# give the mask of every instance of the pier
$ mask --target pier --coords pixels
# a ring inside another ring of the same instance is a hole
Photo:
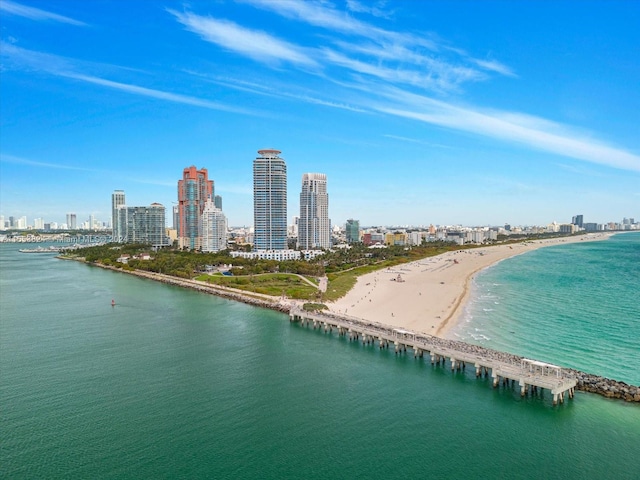
[[[360,341],[365,345],[378,345],[381,349],[393,348],[397,355],[406,353],[408,349],[412,351],[414,356],[421,358],[428,355],[432,365],[449,366],[452,371],[465,370],[467,366],[475,368],[476,377],[491,376],[494,389],[501,385],[519,385],[521,396],[549,389],[553,397],[553,405],[564,402],[565,398],[573,398],[577,382],[566,370],[558,366],[534,360],[519,357],[462,342],[444,339],[427,334],[414,332],[352,317],[330,313],[309,312],[295,307],[289,313],[291,322],[298,322],[304,326],[312,325],[314,329],[321,329],[327,332],[337,331],[338,335],[348,337],[350,341]]]

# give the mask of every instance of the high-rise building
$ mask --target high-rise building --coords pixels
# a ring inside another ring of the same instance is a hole
[[[360,231],[359,220],[348,219],[345,226],[345,230],[346,240],[348,244],[356,243],[360,242]]]
[[[202,252],[216,252],[227,249],[227,220],[221,209],[218,208],[210,198],[206,203],[202,216],[201,246]]]
[[[166,237],[165,226],[165,207],[158,203],[154,203],[149,206],[137,206],[132,207],[120,206],[117,213],[118,221],[121,225],[122,242],[129,243],[145,243],[155,247],[164,246],[168,244]]]
[[[179,209],[178,205],[174,205],[172,208],[172,225],[174,230],[178,231],[179,221]]]
[[[302,186],[300,196],[300,216],[298,226],[298,247],[304,250],[308,250],[320,248],[328,250],[331,246],[330,223],[328,212],[328,205],[327,182],[326,175],[318,173],[305,173],[302,177]]]
[[[218,209],[222,210],[222,197],[218,195],[215,195],[214,198],[214,204]]]
[[[118,207],[124,206],[126,204],[125,199],[125,192],[122,190],[115,190],[112,195],[112,217],[111,221],[112,229],[112,240],[115,242],[120,242],[124,241],[123,234],[121,230],[123,227],[122,223],[118,220]]]
[[[583,221],[584,223],[583,216],[584,215],[577,215],[572,218],[572,224],[577,226],[581,228],[583,227]]]
[[[66,217],[67,223],[67,228],[70,230],[76,230],[77,228],[77,217],[76,213],[67,213]]]
[[[213,181],[208,179],[208,171],[204,168],[199,170],[194,166],[184,168],[182,180],[178,180],[178,223],[177,227],[179,246],[182,248],[186,247],[193,250],[201,248],[201,240],[200,236],[201,228],[201,221],[207,199],[214,199],[214,185]]]
[[[287,250],[287,174],[285,160],[279,157],[280,151],[272,149],[258,150],[258,157],[254,160],[253,167],[254,197],[254,250]]]

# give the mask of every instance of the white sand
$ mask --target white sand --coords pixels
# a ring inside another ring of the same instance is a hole
[[[558,244],[607,239],[611,234],[605,233],[598,233],[580,236],[527,242],[510,245],[502,245],[455,251],[375,272],[359,277],[355,286],[346,296],[328,305],[331,311],[410,330],[444,336],[449,328],[458,320],[468,296],[470,283],[474,275],[481,270],[504,259],[543,247]]]

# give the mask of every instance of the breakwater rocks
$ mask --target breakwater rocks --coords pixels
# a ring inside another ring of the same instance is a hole
[[[577,381],[576,389],[587,392],[600,394],[608,398],[622,399],[628,402],[636,402],[640,403],[640,387],[626,384],[626,383],[570,369],[568,373],[574,377]]]
[[[587,392],[599,394],[608,398],[622,399],[628,402],[640,403],[640,387],[631,385],[618,381],[568,368],[563,368],[563,377],[577,380],[576,389]],[[456,340],[445,339],[428,334],[415,333],[416,339],[425,341],[433,346],[474,355],[487,359],[509,364],[519,368],[524,357]],[[365,321],[361,319],[339,315],[342,320],[356,327],[365,327],[369,329],[379,330],[388,333],[393,327]],[[335,314],[320,313],[328,317],[335,316]]]
[[[187,288],[205,293],[212,294],[228,299],[244,303],[285,313],[289,313],[291,306],[283,302],[275,300],[270,296],[258,294],[244,294],[234,290],[209,284],[200,281],[180,278],[168,275],[140,270],[125,270],[113,267],[95,263],[89,263],[89,264],[113,271],[132,275],[171,285]]]
[[[134,275],[139,277],[215,295],[232,300],[289,314],[296,305],[266,295],[238,293],[238,291],[208,284],[204,282],[139,270],[124,270],[114,267],[90,263],[96,266],[118,272]],[[576,389],[586,392],[598,394],[608,398],[619,399],[629,402],[640,403],[640,387],[573,369],[564,368],[563,373],[567,378],[577,379]],[[481,355],[487,358],[497,360],[519,366],[524,357],[479,346],[455,340],[446,339],[416,332],[417,336],[428,338],[429,343],[438,346]],[[357,318],[347,318],[339,316],[356,325],[385,329],[389,329],[394,327],[367,322]],[[66,259],[83,260],[79,258],[57,257]],[[332,316],[331,312],[323,315]]]

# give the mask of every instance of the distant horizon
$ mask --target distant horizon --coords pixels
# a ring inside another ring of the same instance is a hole
[[[380,228],[381,229],[427,229],[431,227],[440,228],[486,228],[492,229],[499,228],[503,229],[507,226],[518,229],[525,228],[545,228],[552,224],[563,225],[570,225],[571,221],[563,222],[552,221],[547,223],[537,224],[514,223],[508,224],[471,224],[449,223],[437,224],[433,223],[429,224],[378,224],[366,225],[360,224],[360,230]],[[590,223],[606,226],[610,224],[623,225],[625,220],[633,220],[632,225],[637,225],[640,221],[633,217],[623,217],[618,220],[611,220],[603,222],[584,222],[585,224]],[[9,227],[2,229],[0,227],[0,232],[11,231],[42,231],[43,229],[34,227],[32,223],[25,228]],[[68,228],[55,230],[70,231],[112,231],[111,225],[98,229],[92,229],[78,228],[72,229]],[[252,224],[246,225],[229,225],[229,230],[233,230],[249,228],[253,228]],[[54,223],[57,225],[65,225],[67,222],[46,221],[45,219],[44,223]],[[346,221],[342,223],[332,223],[331,228],[338,226],[344,227]],[[166,228],[171,229],[173,225],[167,224]],[[293,222],[288,224],[288,227],[293,226]],[[356,218],[347,220],[359,220]],[[8,221],[7,216],[4,221]],[[589,233],[598,233],[596,232],[586,232]]]
[[[129,205],[163,204],[167,209],[168,226],[184,167],[207,168],[230,224],[253,225],[252,163],[259,149],[280,149],[288,171],[288,219],[298,215],[302,174],[326,173],[332,226],[353,218],[369,225],[546,225],[552,222],[567,223],[577,213],[593,224],[640,217],[640,67],[638,59],[640,3],[624,1],[578,3],[567,0],[541,4],[537,2],[398,1],[366,2],[359,0],[247,0],[186,4],[178,0],[158,2],[130,0],[124,10],[116,1],[53,0],[2,0],[0,138],[0,215],[65,223],[66,212],[76,212],[79,224],[92,214],[104,223],[111,220],[111,192],[124,189]]]

